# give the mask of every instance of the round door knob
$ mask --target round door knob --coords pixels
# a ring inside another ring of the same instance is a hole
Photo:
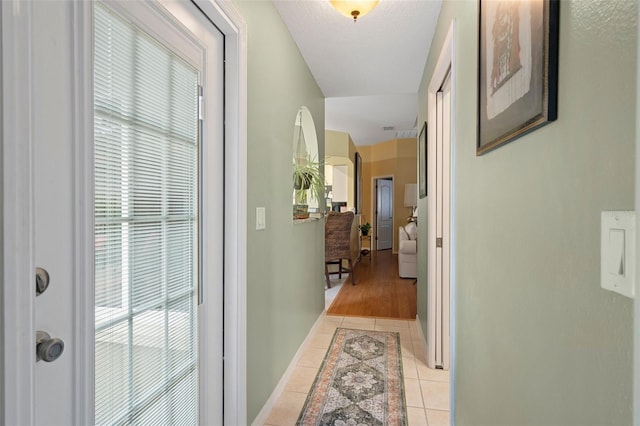
[[[43,268],[37,267],[36,270],[36,297],[45,292],[49,285],[50,281],[49,273]]]
[[[64,342],[58,338],[53,338],[47,333],[42,331],[38,331],[36,337],[36,360],[38,361],[42,360],[46,362],[51,362],[57,360],[62,354],[64,350]]]

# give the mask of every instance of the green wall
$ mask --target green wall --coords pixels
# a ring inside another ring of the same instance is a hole
[[[557,121],[480,157],[475,156],[476,133],[477,1],[444,0],[420,90],[420,123],[427,118],[426,91],[451,20],[455,19],[455,153],[453,159],[455,179],[455,324],[454,417],[456,425],[626,425],[632,422],[632,300],[600,288],[600,211],[605,210],[634,210],[634,186],[636,62],[636,2],[615,0],[561,0],[560,15],[559,109]],[[419,267],[419,314],[424,328],[426,316],[426,268],[424,264]],[[426,201],[421,199],[420,220],[426,223]]]
[[[319,157],[324,159],[324,97],[271,1],[234,1],[235,6],[247,23],[248,71],[248,140],[247,297],[247,341],[248,421],[253,421],[277,384],[298,348],[324,308],[324,221],[293,225],[292,220],[292,152],[294,123],[299,106],[306,105],[313,115],[319,142]],[[266,207],[266,230],[255,231],[255,207]]]

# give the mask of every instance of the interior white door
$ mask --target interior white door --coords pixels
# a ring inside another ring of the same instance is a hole
[[[391,249],[393,245],[393,179],[378,179],[376,184],[377,214],[376,245],[377,250]]]
[[[449,74],[442,88],[442,126],[443,132],[442,165],[442,183],[443,191],[442,204],[443,208],[442,217],[442,233],[443,237],[442,252],[442,276],[441,289],[442,299],[441,303],[442,309],[442,363],[443,369],[448,370],[450,366],[450,304],[451,246],[451,147],[452,140],[451,137],[451,74]]]
[[[141,2],[105,2],[106,7],[129,28],[143,35],[146,45],[166,53],[196,74],[203,91],[193,89],[193,99],[178,99],[154,86],[155,80],[144,78],[129,101],[131,106],[144,97],[169,115],[146,114],[147,123],[130,123],[126,114],[110,113],[109,118],[120,137],[133,134],[137,124],[142,124],[135,153],[150,167],[157,167],[158,175],[133,174],[132,162],[109,163],[131,179],[119,188],[125,192],[134,179],[142,182],[137,206],[144,212],[154,203],[160,207],[158,215],[95,217],[97,226],[135,226],[134,221],[140,218],[148,238],[138,250],[157,253],[160,264],[137,264],[140,274],[123,281],[122,276],[130,273],[136,260],[133,244],[128,246],[129,253],[109,259],[109,278],[120,277],[120,294],[101,299],[96,307],[96,318],[107,309],[114,315],[98,319],[120,325],[97,345],[125,348],[101,359],[123,375],[105,381],[103,366],[94,366],[93,278],[94,262],[93,251],[105,243],[104,234],[94,233],[94,161],[91,139],[93,124],[92,66],[91,32],[94,8],[103,7],[87,2],[41,2],[31,9],[31,85],[36,101],[32,101],[34,264],[49,271],[50,286],[34,303],[34,327],[64,341],[65,350],[55,362],[36,362],[33,372],[33,423],[38,425],[89,424],[94,422],[93,378],[102,384],[123,385],[115,391],[109,407],[112,422],[153,421],[174,414],[174,407],[183,403],[184,378],[193,370],[198,402],[193,419],[202,424],[222,424],[223,256],[223,155],[223,36],[192,3],[166,1],[161,4]],[[188,182],[173,166],[172,156],[189,156],[184,147],[189,144],[182,133],[201,136],[195,140],[195,176]],[[193,282],[179,297],[168,289],[174,270],[167,265],[172,258],[188,263]],[[180,103],[189,103],[196,109],[190,127],[167,132],[162,126],[185,112],[173,108]],[[171,369],[181,343],[192,339],[194,368]],[[173,68],[166,68],[158,55],[142,57],[143,63],[129,64],[132,70],[139,65],[169,75],[169,79],[180,84]],[[166,244],[183,228],[192,227],[192,247]],[[160,295],[159,300],[140,298],[148,303],[145,307],[131,302],[139,295],[125,289],[128,284],[130,290],[143,287]],[[174,212],[168,208],[187,194],[194,194],[191,212]],[[137,203],[121,191],[122,198],[108,206],[113,210],[133,210]],[[153,347],[154,359],[134,354],[133,347]],[[185,312],[193,313],[193,336],[184,331]],[[155,143],[168,141],[181,146],[169,152]],[[187,224],[172,226],[184,215],[191,216]],[[123,150],[109,153],[114,157],[124,158]],[[155,165],[151,159],[159,155],[165,159]],[[145,368],[145,364],[163,367],[158,371]],[[95,192],[96,206],[102,201]],[[105,348],[95,346],[96,355]],[[114,44],[100,47],[112,49]]]
[[[435,183],[436,187],[435,212],[435,235],[436,239],[435,250],[435,315],[433,324],[435,337],[433,344],[434,358],[432,367],[449,369],[450,321],[450,200],[451,185],[450,172],[451,128],[451,80],[449,72],[440,89],[436,94],[436,159]]]

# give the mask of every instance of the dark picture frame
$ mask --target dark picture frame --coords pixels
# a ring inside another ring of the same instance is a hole
[[[559,0],[525,0],[502,2],[479,0],[478,115],[477,155],[481,155],[522,136],[557,119],[558,59]]]
[[[419,173],[419,198],[423,198],[427,196],[427,182],[428,184],[427,175],[427,122],[424,123],[418,137],[418,141]]]
[[[362,160],[361,156],[357,151],[355,154],[355,186],[354,190],[355,194],[355,202],[356,214],[362,214],[362,191],[363,183]]]

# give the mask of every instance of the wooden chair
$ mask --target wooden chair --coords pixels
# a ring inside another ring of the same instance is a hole
[[[339,276],[341,279],[343,271],[351,274],[352,285],[355,285],[355,279],[353,266],[355,261],[352,257],[351,240],[351,231],[354,218],[354,212],[345,212],[341,213],[331,212],[326,216],[325,235],[325,275],[327,287],[331,287],[330,282],[328,265],[337,263]],[[344,268],[342,260],[348,260],[349,268]]]

